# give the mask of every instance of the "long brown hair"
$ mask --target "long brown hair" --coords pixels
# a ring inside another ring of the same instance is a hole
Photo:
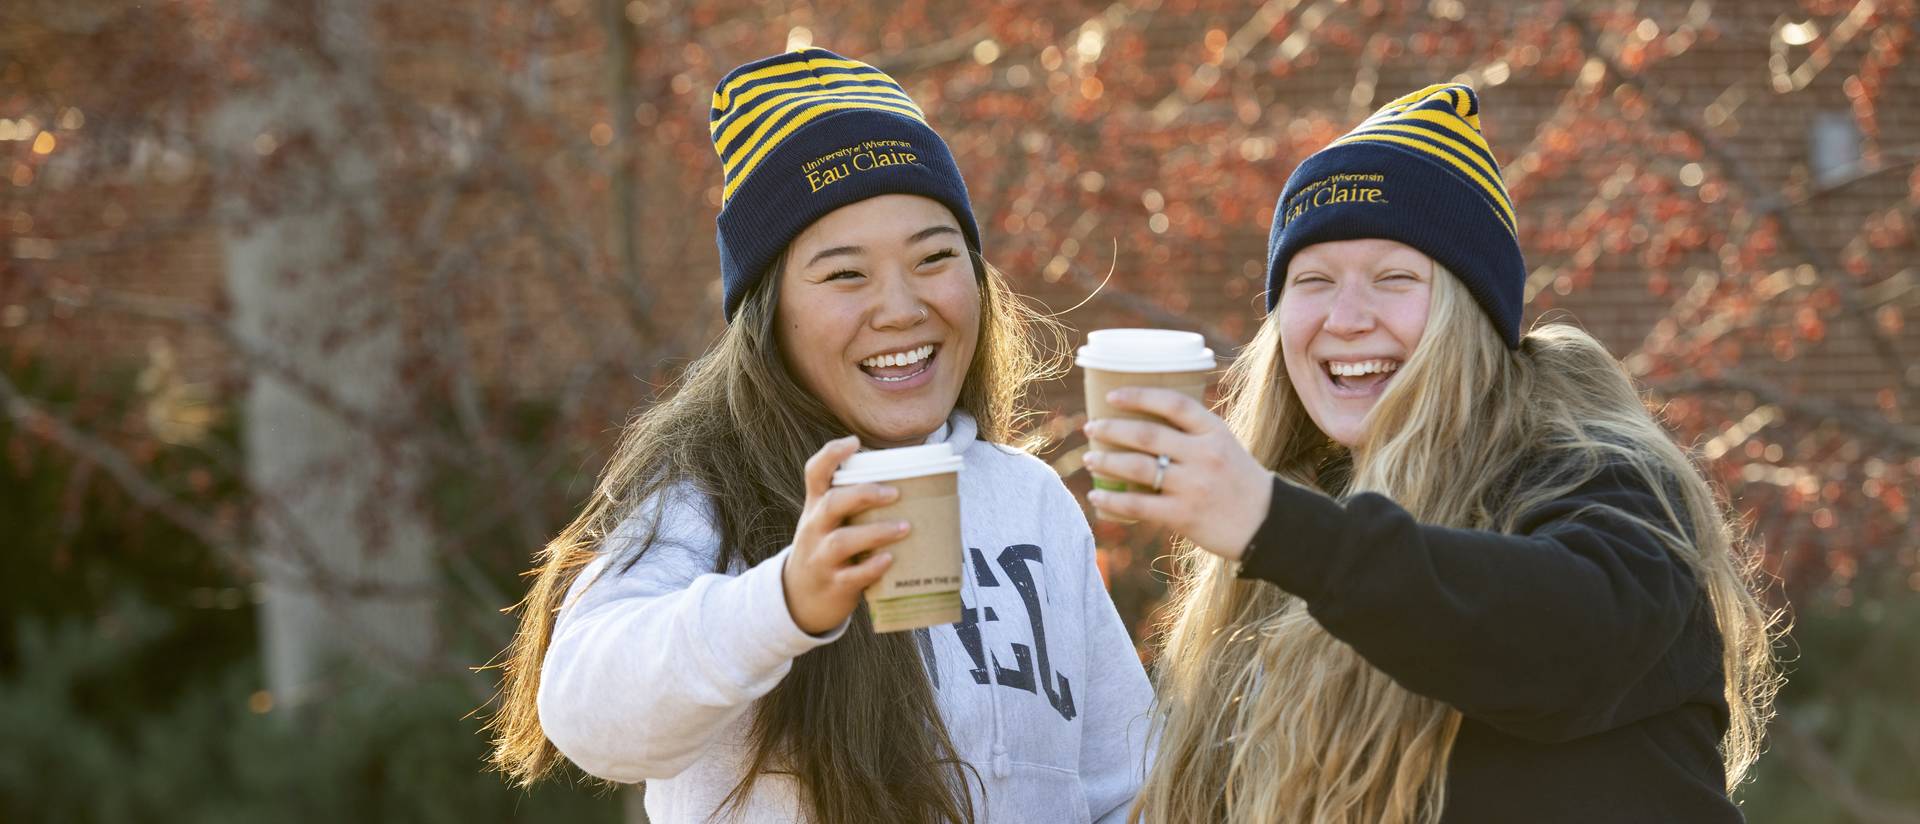
[[[531,785],[555,767],[558,754],[541,729],[536,704],[540,675],[558,609],[578,575],[613,529],[645,502],[685,484],[712,501],[721,548],[713,569],[720,572],[769,559],[790,542],[805,499],[803,464],[824,443],[849,432],[792,376],[776,344],[777,283],[785,258],[753,289],[713,348],[688,368],[670,395],[631,420],[581,514],[537,555],[532,589],[519,606],[521,625],[504,657],[499,707],[488,726],[495,736],[491,762],[521,785]],[[817,821],[962,822],[974,818],[965,768],[940,717],[932,687],[911,633],[875,634],[863,605],[842,638],[797,657],[787,676],[755,705],[749,766],[721,808],[744,804],[761,774],[776,771],[793,777],[806,807]],[[1029,385],[1056,372],[1063,340],[1059,324],[1033,310],[1010,290],[1003,275],[976,254],[973,259],[981,303],[977,346],[955,406],[976,420],[982,440],[1010,443],[1028,416],[1022,403]],[[650,546],[655,524],[624,563],[631,565]]]
[[[1730,792],[1754,761],[1778,683],[1771,654],[1774,623],[1751,590],[1753,567],[1730,517],[1698,470],[1650,414],[1625,373],[1599,342],[1575,327],[1553,323],[1529,331],[1517,352],[1506,349],[1457,279],[1436,264],[1427,330],[1372,412],[1364,442],[1350,452],[1332,443],[1311,421],[1293,390],[1281,356],[1276,312],[1227,374],[1226,419],[1237,436],[1263,464],[1290,480],[1336,495],[1382,492],[1426,524],[1512,532],[1528,513],[1566,494],[1610,466],[1624,466],[1645,480],[1666,511],[1661,523],[1645,523],[1704,583],[1723,641],[1723,664],[1732,723],[1720,744]],[[1442,815],[1448,758],[1462,719],[1457,710],[1401,687],[1316,623],[1301,600],[1267,584],[1237,580],[1230,564],[1191,548],[1183,553],[1160,667],[1159,750],[1134,816],[1155,822],[1433,823]]]

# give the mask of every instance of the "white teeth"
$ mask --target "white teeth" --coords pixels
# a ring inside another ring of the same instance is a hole
[[[1399,362],[1388,360],[1372,360],[1356,363],[1328,362],[1328,367],[1331,374],[1338,376],[1358,376],[1373,373],[1389,373],[1395,371],[1399,366]]]
[[[873,367],[888,367],[905,366],[920,362],[931,355],[935,347],[931,345],[924,345],[917,348],[903,352],[887,354],[871,357],[860,362],[862,366]]]

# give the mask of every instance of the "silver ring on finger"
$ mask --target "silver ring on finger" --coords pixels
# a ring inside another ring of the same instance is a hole
[[[1171,462],[1169,456],[1163,454],[1157,455],[1156,470],[1153,481],[1151,485],[1153,492],[1157,494],[1161,493],[1166,471]]]

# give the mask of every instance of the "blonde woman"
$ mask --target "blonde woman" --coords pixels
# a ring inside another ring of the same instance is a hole
[[[615,782],[647,782],[646,809],[655,821],[850,822],[1121,821],[1141,784],[1151,688],[1094,563],[1092,536],[1077,504],[1047,464],[999,443],[1013,439],[1022,394],[1042,363],[1029,336],[1036,321],[979,255],[979,237],[959,170],[917,106],[886,73],[820,49],[807,49],[746,64],[724,77],[713,98],[713,136],[727,176],[718,230],[729,328],[667,398],[634,420],[581,516],[546,548],[508,658],[493,759],[504,772],[531,784],[563,755],[589,774]],[[961,527],[965,550],[962,621],[915,632],[875,634],[860,597],[891,562],[886,547],[906,534],[907,523],[848,524],[848,518],[898,496],[884,484],[828,488],[836,466],[856,450],[943,441],[960,456]]]
[[[1099,421],[1087,427],[1101,441],[1137,451],[1090,454],[1090,467],[1158,489],[1158,494],[1093,492],[1098,507],[1165,527],[1190,540],[1159,672],[1158,754],[1136,814],[1149,822],[1739,822],[1730,794],[1755,756],[1774,687],[1768,619],[1752,593],[1736,533],[1702,476],[1648,412],[1625,373],[1593,337],[1564,324],[1519,331],[1524,273],[1508,199],[1479,128],[1479,105],[1471,88],[1445,84],[1400,98],[1297,168],[1279,201],[1270,250],[1269,317],[1230,372],[1225,420],[1173,392],[1121,390],[1112,402],[1173,422]]]

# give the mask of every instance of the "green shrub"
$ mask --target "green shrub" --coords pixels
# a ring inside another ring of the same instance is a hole
[[[476,720],[461,719],[475,704],[471,685],[451,679],[393,688],[377,677],[342,679],[356,686],[297,713],[251,705],[260,686],[255,663],[249,659],[198,674],[166,707],[131,718],[103,716],[85,703],[92,683],[109,678],[138,690],[143,676],[126,663],[142,660],[178,628],[163,610],[128,598],[94,622],[24,620],[14,641],[24,666],[0,685],[0,728],[8,731],[0,757],[0,818],[17,821],[108,822],[358,822],[615,821],[618,800],[597,790],[551,784],[529,794],[514,790],[483,768],[484,745]]]
[[[251,586],[195,537],[141,507],[106,474],[0,416],[0,535],[7,536],[0,560],[0,801],[0,822],[365,822],[616,821],[621,803],[600,789],[550,782],[531,794],[515,790],[483,766],[486,743],[471,712],[480,702],[479,675],[397,685],[388,677],[343,675],[344,689],[297,713],[265,707]],[[31,363],[9,370],[9,379],[45,407],[76,419],[135,463],[145,477],[198,510],[211,512],[240,500],[237,427],[231,419],[191,446],[152,442],[126,421],[138,420],[133,376],[98,372],[81,382]],[[495,541],[479,558],[524,561],[525,555]],[[518,586],[507,561],[495,561],[480,573]],[[469,639],[475,663],[489,656],[495,639]]]
[[[1902,811],[1909,818],[1920,814],[1920,700],[1920,596],[1895,590],[1851,607],[1825,606],[1803,610],[1794,623],[1792,644],[1787,648],[1789,679],[1779,698],[1779,715],[1770,734],[1769,748],[1756,767],[1755,779],[1739,794],[1750,824],[1846,824],[1865,819],[1839,804],[1838,797],[1849,794],[1883,812]],[[1804,732],[1796,737],[1786,725]]]

